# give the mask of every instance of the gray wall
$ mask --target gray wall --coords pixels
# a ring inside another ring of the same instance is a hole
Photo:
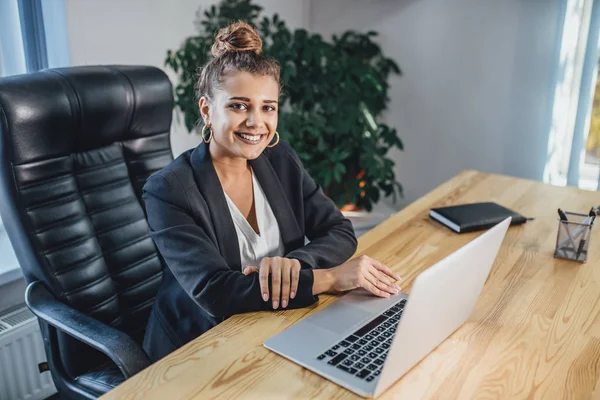
[[[387,55],[397,60],[405,75],[392,81],[390,109],[385,118],[387,123],[396,127],[405,144],[405,152],[393,155],[397,160],[397,178],[405,187],[405,198],[400,205],[411,202],[464,169],[473,169],[541,180],[546,152],[557,51],[557,36],[560,32],[563,0],[512,0],[492,1],[470,0],[370,0],[312,0],[310,9],[312,29],[326,35],[352,29],[363,31],[374,30],[380,32],[379,40]]]

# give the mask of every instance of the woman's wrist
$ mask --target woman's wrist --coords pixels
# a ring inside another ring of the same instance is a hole
[[[330,269],[314,269],[313,272],[314,279],[313,282],[313,295],[317,295],[322,293],[329,292],[333,290],[335,281],[334,268]]]

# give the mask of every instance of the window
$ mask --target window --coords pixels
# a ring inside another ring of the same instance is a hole
[[[65,4],[64,0],[45,1],[41,0],[0,0],[0,76],[6,76],[36,71],[43,68],[65,67],[70,65]]]
[[[595,91],[589,132],[586,147],[586,162],[590,164],[600,164],[600,81],[597,80]]]
[[[1,40],[0,42],[0,77],[4,76],[3,71],[2,64],[3,64],[2,60],[3,58],[2,53]]]
[[[21,25],[17,0],[0,0],[0,47],[1,51],[0,60],[0,70],[3,76],[19,74],[26,72],[25,59],[23,47],[23,42],[21,34]]]
[[[65,0],[0,0],[0,77],[32,72],[44,68],[62,67],[70,65],[69,58]],[[3,225],[0,218],[0,286],[7,281],[13,280],[21,276],[19,265]]]
[[[23,73],[25,72],[25,63],[21,33],[21,29],[18,6],[17,0],[0,0],[0,77],[5,76]],[[12,247],[0,217],[0,285],[13,280],[21,276],[21,272]]]
[[[596,142],[598,128],[596,120],[600,115],[598,107],[599,94],[595,94],[598,62],[598,41],[600,29],[600,3],[590,0],[566,0],[564,28],[562,32],[559,60],[556,76],[554,100],[546,166],[544,172],[544,181],[551,184],[577,186],[590,190],[599,190],[600,163],[593,150],[598,148]]]
[[[585,188],[594,189],[596,186],[600,191],[600,81],[598,78],[598,66],[596,69],[596,84],[592,103],[588,134],[585,149],[584,164],[581,171],[581,186]]]

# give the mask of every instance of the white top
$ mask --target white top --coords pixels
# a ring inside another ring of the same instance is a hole
[[[244,216],[225,192],[224,193],[233,220],[237,235],[240,250],[241,266],[242,271],[247,266],[254,266],[258,267],[261,260],[266,257],[284,256],[285,252],[277,221],[261,187],[252,170],[252,176],[254,200],[256,217],[260,235],[256,233]]]

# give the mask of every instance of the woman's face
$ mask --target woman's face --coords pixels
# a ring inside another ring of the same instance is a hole
[[[276,130],[278,121],[278,109],[279,85],[272,76],[256,76],[248,72],[239,71],[228,74],[220,86],[214,92],[213,98],[210,103],[205,97],[201,98],[199,104],[202,117],[212,125],[213,136],[210,146],[212,155],[240,158],[251,160],[258,157],[272,140]],[[204,136],[209,136],[207,131]]]

